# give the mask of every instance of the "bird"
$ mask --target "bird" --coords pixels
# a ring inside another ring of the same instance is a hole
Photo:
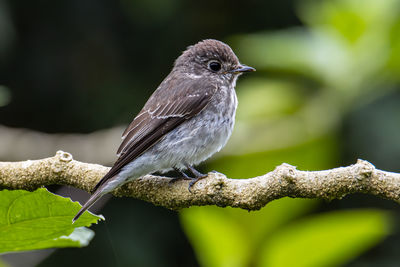
[[[237,79],[242,73],[256,71],[252,67],[241,64],[232,49],[226,44],[220,41],[212,39],[205,39],[189,47],[175,60],[172,70],[150,97],[142,109],[122,134],[122,141],[117,151],[118,158],[111,168],[92,190],[92,194],[73,219],[73,223],[101,197],[128,182],[147,174],[156,172],[163,173],[172,170],[180,172],[185,179],[192,179],[189,185],[189,191],[198,180],[207,176],[196,170],[194,166],[204,161],[223,148],[231,135],[235,121],[235,115],[238,103],[235,88]],[[186,170],[192,173],[194,177],[187,176]]]

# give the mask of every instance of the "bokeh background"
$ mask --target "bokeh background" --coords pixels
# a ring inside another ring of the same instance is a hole
[[[372,162],[377,168],[400,173],[400,2],[396,0],[330,0],[236,1],[132,0],[0,1],[0,161],[33,159],[51,156],[59,149],[73,153],[74,159],[108,165],[113,163],[121,132],[143,105],[152,92],[169,72],[174,60],[187,46],[209,37],[229,43],[243,63],[255,67],[257,72],[241,77],[237,86],[239,106],[235,131],[226,148],[200,167],[204,172],[215,169],[233,178],[248,178],[266,173],[285,161],[303,170],[318,170],[353,164],[359,157]],[[63,249],[3,255],[1,260],[10,266],[230,266],[400,266],[399,206],[395,203],[362,194],[328,202],[287,198],[275,201],[256,212],[214,207],[195,207],[175,212],[133,199],[112,197],[100,211],[108,220],[93,227],[97,235],[89,246],[81,249]],[[82,201],[87,195],[74,189],[54,186],[50,190]]]

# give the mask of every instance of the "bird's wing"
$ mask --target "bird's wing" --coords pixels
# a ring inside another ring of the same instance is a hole
[[[155,91],[139,114],[135,118],[127,128],[122,136],[123,140],[117,152],[119,157],[111,169],[99,182],[95,187],[94,191],[120,172],[122,168],[135,159],[148,149],[157,143],[162,137],[185,121],[196,115],[205,108],[210,101],[216,90],[215,84],[208,84],[200,81],[196,82],[192,80],[188,81],[183,80],[179,81],[175,80],[174,84],[165,84],[165,82]]]

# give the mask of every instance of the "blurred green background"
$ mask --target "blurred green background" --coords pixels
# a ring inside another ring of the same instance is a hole
[[[257,72],[241,77],[237,86],[239,102],[235,131],[226,148],[200,167],[204,171],[217,170],[233,178],[247,178],[264,174],[283,162],[294,165],[303,170],[317,170],[349,165],[362,158],[387,171],[400,172],[400,2],[396,0],[209,1],[159,0],[36,1],[0,0],[0,128],[3,136],[17,127],[48,134],[62,141],[66,135],[76,140],[95,136],[86,134],[127,124],[140,109],[151,93],[169,72],[174,60],[187,46],[207,38],[219,39],[229,44],[243,63],[255,67]],[[399,204],[365,195],[353,195],[329,202],[300,199],[283,199],[272,202],[260,211],[250,212],[228,208],[196,207],[174,212],[129,198],[112,198],[101,211],[107,220],[92,228],[97,235],[88,247],[79,249],[63,249],[3,255],[3,261],[10,266],[209,266],[400,266],[399,241]],[[112,165],[119,135],[113,148],[106,147],[95,152],[84,146],[73,152],[76,159]],[[16,159],[41,158],[42,154],[26,154],[24,149],[33,143],[27,135],[21,134],[11,144],[0,141],[2,149],[20,149]],[[41,145],[53,148],[55,141],[47,142],[49,135],[44,135]],[[66,189],[66,194],[79,199],[73,189]],[[100,161],[96,154],[111,155]],[[57,149],[68,149],[59,140]],[[6,152],[0,160],[10,160]]]

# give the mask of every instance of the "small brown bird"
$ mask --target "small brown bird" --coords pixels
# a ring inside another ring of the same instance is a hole
[[[206,176],[197,171],[193,166],[205,160],[224,147],[231,134],[234,125],[237,102],[235,87],[238,76],[244,72],[252,72],[256,69],[241,64],[231,48],[224,43],[216,40],[208,39],[187,48],[175,62],[173,69],[148,100],[144,107],[127,128],[122,135],[122,142],[117,153],[119,157],[111,169],[99,182],[95,187],[92,195],[73,219],[73,223],[103,195],[132,180],[153,172],[164,172],[173,169],[180,171],[184,177],[190,178],[182,171],[188,169],[195,177],[190,184],[189,189],[197,180]]]

